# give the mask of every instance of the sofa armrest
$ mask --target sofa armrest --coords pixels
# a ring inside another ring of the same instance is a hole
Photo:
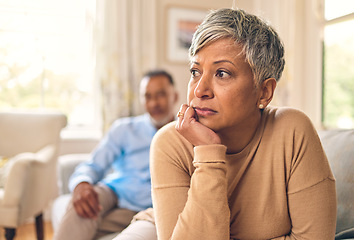
[[[66,155],[63,155],[59,157],[58,162],[58,179],[59,193],[60,195],[70,193],[70,191],[68,187],[68,184],[70,177],[74,171],[77,165],[83,162],[88,160],[90,158],[90,154],[70,154]]]

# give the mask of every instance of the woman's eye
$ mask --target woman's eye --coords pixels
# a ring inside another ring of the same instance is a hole
[[[230,76],[230,74],[224,71],[220,70],[221,71],[217,71],[216,76],[222,78],[226,78]]]
[[[194,69],[191,69],[190,71],[192,76],[194,77],[198,77],[200,75],[198,71]]]

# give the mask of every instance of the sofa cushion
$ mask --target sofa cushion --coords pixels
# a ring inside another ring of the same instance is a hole
[[[336,180],[337,202],[337,223],[336,234],[354,227],[354,186],[354,130],[342,130],[337,129],[333,130],[318,131],[323,146],[330,164],[331,168]]]

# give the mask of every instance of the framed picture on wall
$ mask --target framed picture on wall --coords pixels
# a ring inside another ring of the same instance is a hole
[[[207,10],[203,10],[190,8],[170,7],[168,9],[167,38],[167,59],[172,62],[179,62],[184,63],[188,61],[188,50],[190,46],[194,32],[207,14],[208,12]]]

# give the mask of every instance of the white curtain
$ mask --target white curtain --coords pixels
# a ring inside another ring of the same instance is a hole
[[[99,83],[101,94],[101,101],[103,121],[103,130],[106,131],[114,120],[118,118],[140,114],[143,110],[139,103],[139,85],[142,74],[156,65],[156,53],[155,8],[155,0],[96,0],[96,7],[95,49],[96,55],[96,77]]]

